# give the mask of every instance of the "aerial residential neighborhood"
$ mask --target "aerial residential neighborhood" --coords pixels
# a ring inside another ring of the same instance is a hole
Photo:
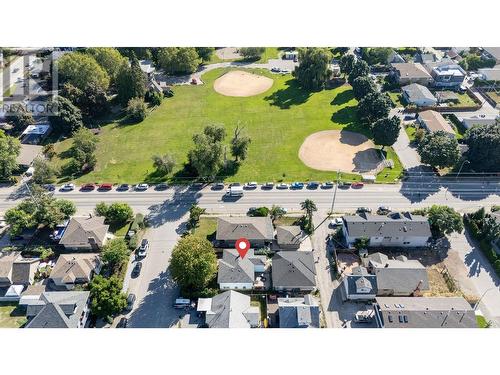
[[[1,90],[0,143],[0,328],[169,328],[176,329],[211,328],[285,329],[306,328],[500,328],[500,59],[498,47],[449,47],[74,47],[0,48]]]

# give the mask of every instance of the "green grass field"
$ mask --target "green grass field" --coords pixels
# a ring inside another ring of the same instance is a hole
[[[27,320],[25,316],[21,314],[18,308],[17,309],[17,304],[11,303],[5,303],[3,301],[0,305],[0,328],[19,328],[25,324]]]
[[[290,75],[274,75],[267,71],[259,70],[253,72],[274,78],[273,87],[265,93],[256,96],[243,98],[222,96],[213,90],[213,81],[230,69],[217,69],[203,75],[204,85],[194,86],[174,86],[175,97],[167,99],[140,124],[126,125],[116,122],[103,126],[97,151],[97,165],[94,171],[81,177],[63,176],[62,180],[75,179],[78,183],[89,182],[135,183],[144,181],[153,183],[166,179],[155,174],[151,159],[154,154],[172,153],[177,162],[175,173],[180,171],[187,160],[187,153],[193,146],[192,135],[201,132],[205,125],[222,123],[227,129],[227,146],[239,121],[252,140],[247,158],[233,174],[222,177],[227,181],[254,181],[335,180],[335,173],[319,171],[306,167],[298,157],[298,150],[306,137],[315,132],[332,129],[344,129],[360,132],[370,137],[369,130],[358,123],[356,117],[356,101],[349,85],[313,93],[301,89]],[[64,152],[71,147],[71,138],[56,144],[58,155],[53,162],[62,167],[70,160]],[[342,178],[348,180],[359,180],[361,176],[342,173]]]

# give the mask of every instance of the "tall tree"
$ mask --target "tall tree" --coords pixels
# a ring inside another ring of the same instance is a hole
[[[176,165],[175,160],[173,156],[169,154],[166,154],[162,155],[156,155],[152,156],[153,164],[157,172],[163,175],[166,175],[171,173]]]
[[[392,105],[392,101],[388,95],[379,93],[380,92],[375,92],[367,95],[360,100],[357,109],[358,116],[360,121],[371,126],[374,122],[380,119],[387,117],[390,111]]]
[[[133,210],[129,204],[124,202],[115,202],[109,205],[108,206],[105,202],[101,202],[96,205],[95,212],[97,216],[104,216],[109,224],[122,225],[129,221],[133,220]]]
[[[273,205],[269,211],[269,214],[271,218],[273,221],[282,217],[286,214],[286,210],[282,207],[281,206]]]
[[[6,179],[10,178],[18,166],[17,162],[17,158],[20,154],[21,146],[19,140],[13,137],[6,135],[4,131],[0,129],[0,179]]]
[[[240,159],[245,160],[247,156],[248,150],[249,144],[250,146],[251,141],[250,137],[241,134],[243,127],[240,128],[239,123],[235,129],[233,137],[231,141],[231,152],[234,157],[237,163]]]
[[[45,184],[49,183],[54,182],[57,174],[57,171],[53,165],[46,159],[41,157],[37,157],[33,162],[33,166],[34,170],[32,178],[33,182],[37,184]]]
[[[443,131],[438,131],[438,132],[427,134],[418,145],[418,152],[423,163],[428,164],[434,167],[441,168],[451,167],[455,165],[460,158],[460,153],[457,140],[451,137]]]
[[[137,122],[141,122],[146,118],[147,114],[147,106],[143,98],[138,97],[134,97],[128,101],[126,111],[128,118],[132,121]]]
[[[363,60],[357,60],[353,65],[351,72],[349,73],[348,80],[349,83],[352,84],[356,78],[363,76],[367,76],[369,73],[369,67],[367,63]]]
[[[377,92],[376,86],[372,78],[368,76],[360,76],[355,79],[352,83],[353,92],[355,97],[358,101],[365,97],[366,95]]]
[[[122,104],[126,104],[131,98],[144,98],[146,91],[146,78],[140,67],[138,60],[134,55],[131,60],[130,67],[127,62],[122,63],[117,73],[116,84],[118,99]]]
[[[461,215],[451,207],[439,205],[432,205],[429,209],[427,214],[431,228],[435,231],[435,233],[441,236],[445,234],[448,235],[454,232],[462,233],[463,227],[463,223]]]
[[[107,91],[110,81],[109,75],[97,62],[90,54],[75,52],[63,55],[57,62],[57,66],[59,77],[62,83],[68,82],[79,89],[84,90],[90,83],[94,83],[100,87],[103,91]]]
[[[107,242],[103,247],[101,253],[101,258],[106,265],[107,265],[114,271],[116,270],[126,262],[129,256],[129,250],[127,244],[124,239],[120,238],[114,238]]]
[[[25,106],[19,105],[13,105],[9,107],[9,110],[6,114],[6,118],[9,123],[13,126],[15,130],[19,131],[24,130],[27,126],[35,124],[35,121],[33,117],[32,112],[26,110]]]
[[[57,96],[51,103],[55,113],[51,116],[49,116],[49,121],[54,131],[59,133],[66,134],[72,133],[83,126],[82,115],[80,109],[75,106],[70,100],[62,96]]]
[[[388,47],[378,47],[376,48],[362,48],[362,58],[370,65],[388,65],[388,60],[392,53],[393,53],[393,49]]]
[[[489,125],[480,125],[474,126],[466,132],[464,140],[468,147],[466,154],[467,158],[471,164],[471,166],[475,171],[488,172],[500,172],[500,123]]]
[[[173,74],[189,74],[195,72],[200,64],[201,60],[195,48],[189,47],[167,47],[158,49],[158,55],[157,57],[159,65],[163,68],[166,73]]]
[[[75,163],[75,165],[80,171],[84,171],[93,169],[96,163],[96,159],[95,152],[97,148],[98,139],[89,129],[81,127],[74,133],[73,138],[72,153]]]
[[[188,222],[188,227],[192,229],[197,227],[200,219],[200,216],[206,212],[206,209],[202,208],[199,206],[195,204],[193,204],[189,210],[190,214]]]
[[[119,68],[126,60],[120,53],[117,49],[108,47],[92,47],[94,48],[89,48],[85,51],[93,56],[99,65],[106,71],[110,78],[110,82],[114,83],[115,80],[118,73]]]
[[[176,281],[183,290],[192,291],[199,291],[206,287],[215,276],[217,271],[217,259],[212,245],[208,240],[195,237],[191,235],[180,239],[172,252],[172,256],[170,262],[170,270],[174,281]]]
[[[197,170],[199,176],[213,178],[223,166],[224,146],[221,144],[225,136],[225,131],[224,127],[213,125],[205,127],[203,134],[195,134],[193,137],[193,141],[195,145],[194,149],[190,150],[188,154],[189,163]]]
[[[246,59],[250,59],[255,60],[260,59],[260,58],[265,51],[265,47],[243,47],[239,48],[239,53]]]
[[[352,70],[356,60],[354,55],[352,54],[344,54],[340,59],[339,64],[341,72],[342,73],[346,76],[350,74]]]
[[[106,92],[101,89],[103,88],[92,82],[87,85],[82,91],[69,83],[65,83],[59,95],[70,100],[72,104],[79,108],[83,116],[90,119],[91,118],[103,115],[108,109],[108,102]]]
[[[394,116],[391,118],[384,118],[376,121],[373,125],[372,131],[374,138],[374,143],[382,146],[382,150],[386,146],[392,146],[396,141],[398,139],[401,127],[399,117]]]
[[[91,310],[94,315],[99,318],[110,318],[119,313],[126,307],[127,303],[125,294],[122,293],[122,283],[118,277],[114,276],[107,278],[101,275],[95,275],[89,286],[91,301]]]
[[[204,62],[209,62],[215,50],[215,48],[213,47],[195,47],[195,49],[198,55],[202,60]]]
[[[329,65],[333,57],[329,49],[325,48],[320,48],[313,47],[309,48],[303,48],[299,49],[299,57],[300,65],[294,70],[293,74],[303,88],[310,90],[318,90],[324,88],[330,77]]]
[[[310,234],[311,233],[312,233],[314,229],[313,218],[313,213],[318,210],[317,209],[316,205],[312,200],[308,199],[307,199],[303,202],[301,202],[301,209],[305,211],[306,224],[306,228]]]

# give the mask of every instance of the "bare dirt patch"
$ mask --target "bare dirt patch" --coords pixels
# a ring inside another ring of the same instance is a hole
[[[239,49],[236,47],[225,47],[216,50],[215,53],[217,57],[223,60],[230,60],[239,59],[243,56],[239,53]]]
[[[366,173],[375,170],[381,160],[373,142],[363,135],[358,133],[342,130],[329,130],[315,133],[307,137],[299,149],[299,157],[305,165],[318,170],[327,171],[358,172]]]
[[[247,97],[257,95],[265,92],[271,88],[274,81],[270,78],[243,71],[230,71],[215,80],[214,85],[214,90],[220,94],[227,96],[242,97]]]

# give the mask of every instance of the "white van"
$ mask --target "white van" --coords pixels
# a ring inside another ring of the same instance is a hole
[[[174,308],[182,309],[183,308],[189,307],[191,306],[191,302],[189,299],[179,298],[177,299],[176,299],[174,304]]]
[[[228,189],[227,194],[230,196],[243,196],[243,187],[241,186],[232,186]]]

